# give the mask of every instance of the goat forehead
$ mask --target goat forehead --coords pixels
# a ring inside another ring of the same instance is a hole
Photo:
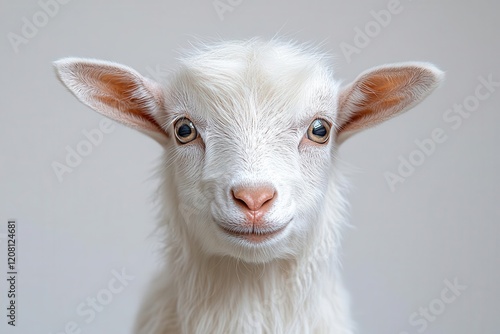
[[[225,122],[230,120],[252,124],[272,124],[276,118],[282,119],[278,124],[289,124],[294,118],[305,116],[310,109],[319,108],[322,103],[333,95],[332,89],[335,85],[330,75],[328,67],[322,64],[317,54],[300,53],[295,47],[284,45],[275,45],[255,42],[248,45],[244,43],[224,45],[184,60],[182,69],[179,74],[177,86],[184,90],[180,95],[191,97],[191,103],[197,106],[196,111],[202,118]]]
[[[233,125],[241,124],[249,128],[254,127],[264,129],[270,127],[286,128],[292,126],[321,112],[332,111],[335,94],[334,90],[335,84],[313,75],[308,75],[276,78],[272,78],[265,73],[259,73],[254,77],[242,77],[232,76],[218,82],[215,78],[205,75],[182,85],[188,89],[182,96],[188,96],[188,114],[194,114],[209,123],[227,128]]]

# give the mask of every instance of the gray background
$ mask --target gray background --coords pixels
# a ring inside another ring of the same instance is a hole
[[[60,5],[57,13],[15,52],[8,38],[10,32],[21,36],[24,16],[29,22],[42,9],[37,1],[2,1],[0,26],[2,61],[0,117],[0,278],[5,271],[5,230],[7,218],[17,218],[19,239],[18,326],[14,329],[6,325],[5,311],[0,312],[0,333],[61,333],[68,322],[75,321],[83,333],[129,333],[140,299],[159,261],[157,240],[153,234],[156,214],[150,200],[157,181],[149,179],[162,149],[153,141],[138,133],[118,125],[60,183],[51,166],[54,161],[64,163],[67,145],[74,148],[85,138],[81,131],[96,129],[102,117],[81,104],[57,82],[50,62],[62,57],[75,56],[107,59],[132,66],[146,76],[164,78],[168,71],[175,68],[179,50],[198,38],[242,39],[257,36],[270,38],[277,34],[305,42],[323,43],[323,49],[334,54],[335,74],[346,82],[373,65],[417,59],[434,63],[447,72],[446,82],[432,95],[412,111],[347,141],[339,153],[353,172],[350,197],[353,229],[348,230],[344,238],[343,273],[352,298],[353,315],[361,333],[414,334],[422,328],[409,323],[410,314],[439,301],[446,280],[455,280],[468,288],[427,326],[425,333],[498,333],[500,288],[498,186],[500,182],[498,88],[455,130],[442,119],[446,110],[474,95],[479,75],[500,81],[499,4],[493,1],[451,1],[401,0],[402,10],[348,62],[340,48],[342,42],[354,45],[355,27],[363,29],[373,18],[369,11],[386,9],[390,1],[243,1],[219,18],[212,1],[73,1]],[[383,173],[397,171],[400,155],[408,157],[417,147],[414,141],[429,137],[434,128],[442,128],[448,138],[392,192]],[[136,278],[89,322],[75,313],[78,305],[107,287],[113,271],[124,269]],[[0,281],[0,309],[5,309],[7,285],[3,277]]]

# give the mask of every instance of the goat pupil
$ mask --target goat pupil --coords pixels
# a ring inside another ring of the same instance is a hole
[[[188,137],[191,133],[191,127],[185,124],[181,126],[180,126],[178,130],[178,135],[181,137]]]
[[[327,134],[327,130],[326,129],[323,125],[321,121],[320,122],[319,120],[314,123],[312,133],[317,136],[319,137],[323,137]]]

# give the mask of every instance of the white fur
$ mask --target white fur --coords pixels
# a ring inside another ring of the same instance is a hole
[[[137,72],[120,65],[90,60],[63,60],[56,64],[60,78],[80,99],[101,113],[151,135],[165,147],[165,157],[158,171],[162,181],[157,198],[161,209],[159,229],[164,237],[165,265],[152,283],[137,320],[135,333],[321,333],[350,334],[353,330],[349,314],[349,303],[339,275],[339,250],[341,233],[346,224],[345,179],[339,171],[336,155],[343,129],[350,122],[360,122],[358,127],[350,127],[349,134],[380,122],[415,105],[433,89],[440,80],[441,72],[429,64],[411,63],[382,67],[366,73],[344,90],[333,78],[323,56],[315,50],[294,44],[255,40],[226,42],[200,47],[181,60],[182,65],[165,88],[142,78]],[[226,234],[216,224],[238,227],[245,217],[231,198],[231,187],[242,186],[272,185],[278,195],[265,219],[269,229],[285,228],[282,232],[271,239],[260,243],[252,243]],[[127,112],[127,105],[102,106],[94,103],[96,91],[92,82],[99,81],[100,76],[90,73],[97,66],[115,66],[118,72],[127,71],[142,100],[133,104],[165,131],[160,135],[154,126],[144,126],[145,120]],[[407,97],[387,114],[378,117],[378,109],[360,121],[352,116],[377,103],[367,100],[369,95],[364,87],[369,83],[371,73],[384,73],[388,71],[404,71],[411,79],[402,87],[393,88],[397,94]],[[195,143],[180,145],[175,140],[172,124],[181,117],[191,118],[202,138]],[[332,123],[332,137],[326,145],[314,144],[304,137],[310,123],[318,117]]]

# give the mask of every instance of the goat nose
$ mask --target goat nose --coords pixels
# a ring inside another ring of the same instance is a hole
[[[276,193],[275,189],[273,187],[265,186],[258,187],[238,187],[231,190],[233,198],[237,204],[245,210],[250,211],[260,211],[264,212],[269,208],[275,197]]]

